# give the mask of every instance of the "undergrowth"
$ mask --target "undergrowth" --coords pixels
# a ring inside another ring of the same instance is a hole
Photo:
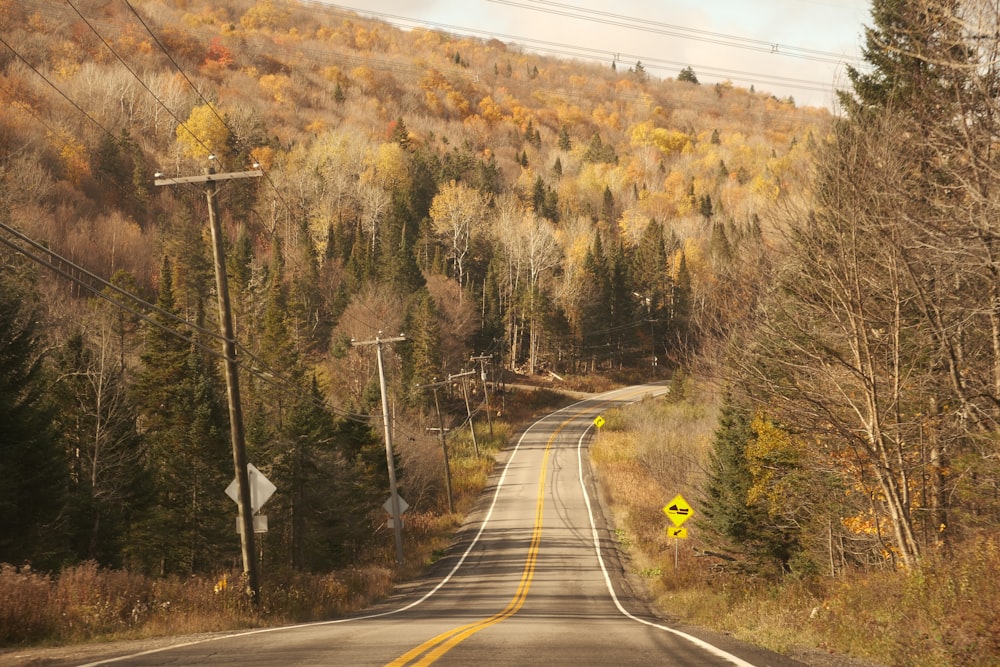
[[[1000,664],[1000,581],[994,574],[1000,570],[1000,536],[989,534],[970,536],[947,553],[929,553],[916,571],[891,570],[851,571],[836,578],[816,576],[768,580],[728,569],[704,547],[696,528],[689,527],[689,539],[675,542],[664,533],[670,523],[661,508],[677,493],[682,493],[697,513],[698,485],[714,423],[713,410],[692,403],[705,398],[692,397],[692,402],[646,401],[606,415],[607,424],[591,446],[591,459],[612,510],[616,542],[627,557],[632,573],[642,578],[657,606],[670,615],[785,654],[811,650],[847,655],[885,665],[915,667],[958,667]],[[683,433],[688,447],[678,458],[676,445],[669,434]]]

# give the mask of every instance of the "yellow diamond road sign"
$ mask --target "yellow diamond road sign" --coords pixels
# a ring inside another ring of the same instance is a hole
[[[662,509],[674,525],[678,528],[694,514],[693,510],[684,498],[679,494]]]
[[[593,421],[594,425],[599,429],[603,427],[606,423],[603,417],[599,415]]]

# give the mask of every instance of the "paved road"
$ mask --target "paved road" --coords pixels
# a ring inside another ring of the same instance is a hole
[[[535,422],[519,439],[481,504],[462,530],[454,547],[437,569],[437,575],[364,614],[339,621],[244,633],[86,663],[147,666],[172,665],[254,666],[293,665],[407,666],[414,665],[667,665],[679,667],[721,665],[788,667],[801,663],[706,633],[673,628],[651,614],[645,604],[626,593],[610,533],[597,506],[585,450],[595,417],[613,405],[635,401],[645,395],[664,392],[662,385],[623,389],[588,398]]]

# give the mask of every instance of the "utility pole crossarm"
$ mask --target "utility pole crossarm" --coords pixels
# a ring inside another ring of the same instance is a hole
[[[385,338],[375,337],[377,338],[365,341],[351,341],[352,346],[362,346],[376,344],[396,342],[404,341],[406,340],[405,336],[396,336],[398,337]]]
[[[197,183],[216,182],[244,178],[258,177],[262,176],[262,172],[258,170],[253,171],[234,172],[224,173],[212,173],[192,176],[176,177],[163,177],[160,175],[154,181],[154,185],[159,186],[174,185],[192,183]]]

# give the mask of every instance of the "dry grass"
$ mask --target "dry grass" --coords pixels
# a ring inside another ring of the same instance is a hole
[[[65,569],[57,577],[7,565],[0,567],[0,645],[57,644],[103,639],[214,631],[331,618],[343,614],[389,593],[393,571],[373,566],[320,575],[286,574],[268,578],[262,588],[259,608],[253,608],[243,590],[240,573],[223,573],[217,576],[155,579],[120,571],[102,569],[92,562]]]

